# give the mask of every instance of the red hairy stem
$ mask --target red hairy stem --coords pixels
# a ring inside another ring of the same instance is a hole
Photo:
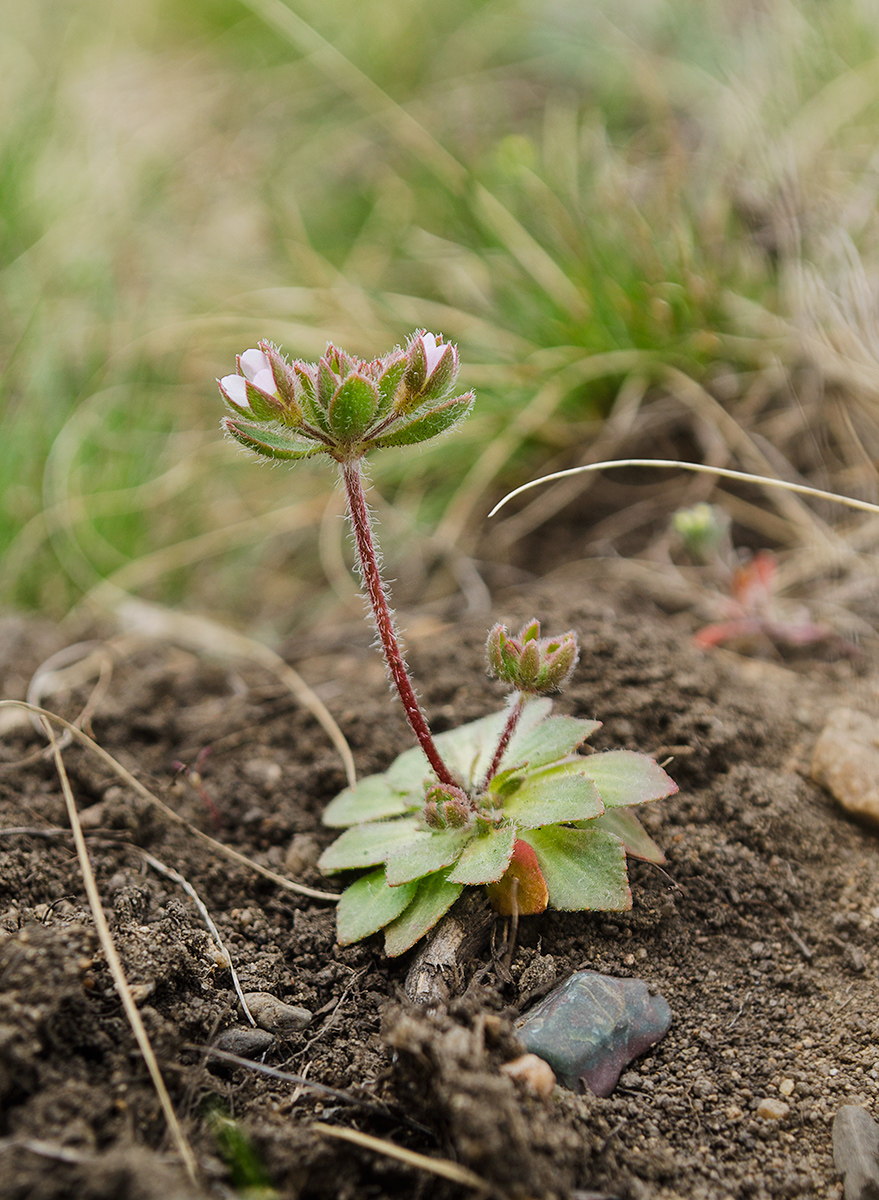
[[[520,692],[517,696],[515,702],[511,708],[507,721],[490,766],[482,783],[481,790],[485,791],[498,770],[503,756],[516,729],[524,707],[525,696]]]
[[[379,567],[368,508],[364,495],[360,459],[354,459],[340,464],[346,490],[350,520],[353,528],[363,581],[390,674],[400,696],[407,719],[430,765],[440,782],[457,786],[457,782],[440,756],[416,696],[402,655]]]

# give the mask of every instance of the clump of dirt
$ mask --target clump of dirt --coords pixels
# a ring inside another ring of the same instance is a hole
[[[511,955],[508,924],[499,918],[484,957],[463,964],[461,993],[437,1013],[415,1010],[402,996],[408,961],[387,961],[376,938],[346,949],[335,944],[333,905],[291,893],[213,851],[123,786],[109,767],[75,744],[64,751],[105,910],[173,1100],[200,1163],[202,1184],[188,1182],[172,1152],[159,1105],[100,950],[65,820],[61,790],[40,736],[29,724],[7,728],[0,747],[0,1197],[167,1200],[258,1186],[304,1200],[431,1195],[437,1200],[473,1194],[467,1186],[321,1132],[314,1123],[353,1129],[476,1171],[494,1195],[562,1199],[586,1192],[634,1200],[806,1197],[834,1194],[829,1123],[842,1102],[872,1106],[879,1091],[876,925],[879,920],[879,859],[875,834],[848,820],[808,778],[808,758],[827,709],[842,699],[876,709],[876,663],[763,663],[692,649],[684,617],[669,617],[629,590],[570,575],[502,597],[495,617],[513,626],[535,614],[548,630],[577,629],[582,660],[557,710],[604,721],[592,745],[641,749],[665,762],[682,791],[642,814],[669,859],[665,869],[630,863],[634,905],[629,913],[555,913],[521,920]],[[314,863],[333,835],[319,823],[323,807],[346,784],[342,764],[318,723],[260,668],[225,665],[169,645],[129,641],[90,720],[96,740],[186,819],[264,866],[326,890]],[[540,1101],[499,1069],[519,1052],[512,1023],[534,998],[582,967],[646,980],[667,998],[675,1018],[666,1039],[628,1069],[608,1099],[562,1091]],[[321,693],[351,742],[360,774],[383,770],[411,741],[366,641],[346,639],[296,666]],[[503,692],[483,674],[484,622],[456,622],[410,642],[410,658],[437,731],[480,717],[496,707]],[[247,1031],[230,974],[191,897],[148,863],[143,850],[183,875],[202,898],[230,952],[245,991],[265,991],[314,1014],[309,1028],[275,1037],[263,1062],[306,1083],[211,1059],[206,1048],[225,1030]],[[4,695],[21,695],[33,670],[62,644],[55,629],[16,620],[2,630]],[[51,702],[65,717],[77,715],[91,688],[79,685]]]

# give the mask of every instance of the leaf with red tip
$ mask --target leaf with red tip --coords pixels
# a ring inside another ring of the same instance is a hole
[[[376,439],[374,444],[378,447],[390,447],[414,444],[427,440],[447,431],[470,412],[475,399],[472,392],[446,402],[415,418],[395,431]]]
[[[493,908],[502,915],[511,915],[515,912],[521,915],[534,915],[545,911],[549,898],[548,889],[535,850],[522,839],[516,841],[510,865],[501,880],[486,887],[486,891]]]
[[[295,460],[307,458],[322,452],[322,447],[314,447],[307,449],[300,449],[282,434],[227,417],[222,420],[222,426],[225,432],[246,448],[266,457],[282,460]]]
[[[362,435],[370,426],[378,408],[379,398],[375,386],[363,376],[351,373],[339,386],[330,403],[329,410],[329,419],[332,431],[337,437],[347,440],[354,440]]]

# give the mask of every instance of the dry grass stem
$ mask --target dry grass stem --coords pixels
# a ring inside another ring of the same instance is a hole
[[[496,1194],[496,1189],[487,1181],[469,1169],[449,1160],[437,1159],[406,1149],[386,1140],[351,1129],[326,1125],[316,1121],[310,1127],[325,1136],[345,1141],[446,1179],[489,1195]]]
[[[843,495],[790,481],[706,464],[666,459],[627,458],[592,463],[552,473],[531,481],[509,492],[493,507],[487,516],[492,517],[511,500],[519,495],[545,483],[579,474],[622,467],[665,468],[679,469],[728,478],[825,500],[862,511],[879,514],[879,504]]]
[[[139,854],[154,870],[177,883],[191,898],[225,960],[232,978],[233,985],[246,1018],[252,1026],[256,1027],[256,1022],[249,1009],[235,968],[229,950],[225,945],[217,927],[211,917],[207,908],[192,885],[176,870],[168,867],[146,851],[136,847]]]
[[[49,720],[44,716],[45,731],[52,748],[76,848],[77,855],[97,934],[125,1012],[152,1079],[170,1132],[193,1186],[199,1187],[198,1167],[194,1154],[178,1120],[145,1028],[127,982],[103,909],[91,866],[72,791],[64,765],[62,755]]]

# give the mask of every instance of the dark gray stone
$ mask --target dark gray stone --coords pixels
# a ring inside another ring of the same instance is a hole
[[[531,1009],[517,1024],[517,1033],[525,1048],[551,1064],[560,1084],[581,1093],[586,1087],[598,1096],[609,1096],[627,1064],[661,1039],[670,1027],[672,1014],[664,998],[650,994],[648,987],[642,980],[616,978],[586,971],[575,973]]]

